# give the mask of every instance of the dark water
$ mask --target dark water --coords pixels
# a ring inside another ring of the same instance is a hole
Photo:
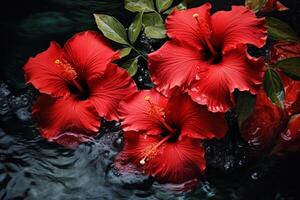
[[[299,199],[300,161],[300,155],[292,155],[284,160],[276,158],[266,157],[256,162],[250,160],[249,148],[238,136],[234,115],[228,113],[227,117],[231,126],[230,133],[221,141],[212,140],[205,142],[207,166],[206,176],[201,184],[195,190],[187,192],[180,191],[183,185],[159,184],[151,178],[138,173],[129,174],[117,172],[113,166],[113,160],[115,156],[122,147],[122,132],[117,122],[103,122],[104,126],[101,128],[99,136],[89,143],[82,144],[75,149],[68,149],[48,142],[39,136],[31,119],[30,109],[37,93],[33,88],[24,86],[22,68],[28,57],[37,53],[48,47],[50,40],[56,40],[62,43],[76,32],[89,29],[96,29],[92,16],[93,12],[111,14],[127,25],[133,15],[123,10],[123,1],[111,0],[98,1],[86,0],[32,0],[20,2],[15,0],[10,0],[7,5],[2,5],[1,20],[1,36],[0,85],[0,199],[10,200],[15,199],[42,199],[46,200],[59,199],[150,199],[179,199],[202,200],[210,199],[225,200],[235,199],[290,200]],[[274,15],[284,20],[300,33],[299,14],[300,3],[296,0],[289,0],[284,2],[292,10],[286,13],[275,13]],[[134,78],[140,88],[148,88],[152,86],[144,63],[140,63],[138,74]],[[242,0],[220,1],[212,1],[215,10],[228,9],[231,4],[243,4]],[[150,42],[140,37],[140,42],[150,50],[156,47]],[[207,1],[198,1],[199,4]]]

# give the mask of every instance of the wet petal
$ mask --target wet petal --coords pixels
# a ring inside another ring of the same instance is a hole
[[[257,155],[261,155],[261,153],[269,153],[271,149],[275,143],[275,141],[278,137],[279,133],[284,129],[286,124],[284,118],[284,113],[277,106],[272,103],[263,90],[261,90],[257,96],[256,105],[254,110],[250,117],[242,124],[241,129],[241,135],[255,151],[254,151]]]
[[[210,13],[211,5],[210,3],[206,3],[202,5],[202,6],[185,10],[180,11],[176,9],[167,17],[166,22],[166,28],[168,36],[172,39],[176,39],[180,41],[184,41],[188,44],[197,47],[201,46],[200,45],[200,40],[203,36],[201,35],[203,34],[200,28],[199,22],[200,22],[202,26],[203,23],[209,23],[211,22],[206,20],[210,20]],[[202,20],[198,22],[195,18],[195,14],[199,16],[197,17]]]
[[[261,85],[263,77],[264,65],[261,59],[255,59],[250,57],[246,52],[244,46],[239,46],[239,47],[228,52],[224,55],[221,62],[215,65],[211,65],[209,69],[199,74],[200,80],[192,86],[191,90],[188,91],[193,100],[198,103],[203,105],[207,105],[209,110],[213,112],[224,112],[228,111],[230,107],[234,106],[234,99],[232,94],[236,88],[241,91],[248,91],[253,94],[256,94],[258,90],[258,86]]]
[[[196,73],[199,68],[204,69],[207,65],[203,61],[203,55],[200,50],[198,51],[193,47],[173,40],[167,42],[158,50],[150,54],[149,55],[149,69],[152,76],[152,80],[157,86],[157,90],[169,96],[170,90],[178,87],[181,92],[186,89],[196,77]]]
[[[108,64],[113,61],[119,58],[119,52],[114,51],[111,47],[107,40],[102,36],[95,32],[91,31],[87,31],[75,34],[72,38],[67,41],[64,47],[65,58],[74,68],[78,74],[80,78],[87,80],[93,77],[103,74]]]
[[[299,81],[295,81],[290,79],[290,81],[285,86],[285,107],[288,112],[290,115],[300,113],[300,83]]]
[[[118,120],[119,118],[117,111],[120,101],[127,97],[127,96],[131,95],[137,91],[136,87],[133,81],[126,70],[123,69],[112,63],[107,69],[104,74],[101,78],[95,78],[87,82],[89,86],[90,91],[90,95],[89,99],[95,107],[97,111],[100,116],[105,118],[108,120]]]
[[[143,158],[146,149],[153,145],[157,144],[163,137],[157,136],[149,136],[140,134],[133,132],[126,132],[124,135],[124,139],[125,145],[123,150],[120,154],[118,162],[122,162],[124,165],[130,162],[134,164],[141,170],[146,174],[150,175],[154,177],[161,182],[182,183],[191,180],[199,179],[204,171],[206,166],[204,156],[204,150],[202,146],[201,141],[196,139],[184,138],[175,142],[167,142],[163,144],[158,148],[156,153],[142,166],[140,162]]]
[[[273,151],[275,154],[282,155],[289,152],[299,152],[300,150],[300,114],[299,114],[291,117],[290,121],[289,121],[287,129],[283,132],[281,134],[278,141],[276,146]]]
[[[167,98],[163,96],[154,90],[149,91],[143,90],[133,95],[129,98],[121,102],[119,111],[120,117],[123,121],[122,122],[122,126],[125,131],[144,131],[148,134],[153,134],[157,135],[162,133],[162,125],[158,118],[157,114],[161,114],[165,110],[167,102]],[[149,101],[146,100],[148,97]],[[149,100],[151,103],[150,105]]]
[[[229,50],[236,47],[241,44],[251,44],[256,46],[260,48],[264,46],[266,41],[267,35],[266,27],[265,23],[265,19],[263,18],[258,19],[254,13],[247,8],[243,6],[233,6],[231,11],[221,11],[217,12],[213,15],[212,15],[211,19],[213,30],[212,40],[215,45],[222,48],[223,54]]]
[[[25,74],[25,78],[27,83],[32,83],[41,93],[45,93],[54,97],[68,96],[70,93],[67,86],[67,80],[61,75],[62,73],[61,68],[54,62],[62,56],[63,52],[59,45],[55,42],[51,42],[50,47],[45,51],[41,53],[34,57],[30,58],[24,67]]]
[[[171,98],[168,104],[167,111],[168,120],[170,120],[172,124],[176,124],[176,125],[181,131],[180,136],[192,137],[202,139],[207,139],[215,137],[219,138],[223,137],[226,133],[228,128],[227,127],[227,123],[224,117],[224,113],[213,113],[208,111],[206,106],[203,106],[193,102],[187,94]]]
[[[41,131],[44,137],[50,140],[64,132],[77,132],[81,134],[88,135],[95,135],[98,130],[100,126],[100,120],[96,111],[94,107],[88,100],[84,101],[78,100],[71,96],[65,99],[61,98],[53,98],[47,95],[42,94],[38,98],[32,110],[34,119],[37,123],[38,127]]]
[[[281,60],[294,57],[300,57],[300,43],[296,43],[290,42],[280,41],[273,45],[270,49],[270,59],[272,63],[276,63]]]
[[[56,137],[52,138],[52,141],[56,142],[56,143],[72,149],[77,147],[79,144],[93,140],[92,139],[92,138],[82,134],[70,132],[65,132],[63,133],[62,133]]]

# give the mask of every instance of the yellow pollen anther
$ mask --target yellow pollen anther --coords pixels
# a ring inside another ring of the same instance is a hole
[[[194,15],[193,13],[193,18],[198,18],[200,16],[198,15],[200,14],[196,13]]]
[[[144,157],[144,158],[140,160],[140,164],[143,165],[146,163],[146,157]]]
[[[56,64],[60,64],[62,62],[58,59],[57,59],[53,62]]]
[[[53,62],[58,65],[59,65],[63,76],[68,80],[71,81],[75,79],[76,79],[77,75],[76,71],[74,69],[71,65],[72,64],[69,64],[65,59],[59,60],[61,59],[57,59]]]
[[[146,96],[143,98],[147,101],[148,101],[152,98],[150,96]]]

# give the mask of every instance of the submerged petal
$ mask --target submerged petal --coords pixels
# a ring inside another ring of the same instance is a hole
[[[263,90],[261,90],[257,96],[256,105],[254,110],[250,117],[242,124],[241,129],[241,135],[255,151],[259,156],[262,153],[269,153],[276,141],[280,132],[284,129],[286,124],[285,122],[283,110],[282,112],[279,107],[272,103]]]
[[[162,133],[163,127],[161,123],[160,118],[164,113],[166,106],[167,102],[167,98],[163,96],[154,90],[149,91],[144,90],[135,94],[121,102],[119,111],[120,117],[123,121],[122,126],[125,131],[144,131],[148,134],[153,134],[157,135]]]
[[[221,47],[223,54],[231,49],[236,47],[241,44],[251,44],[256,46],[260,48],[264,46],[267,38],[267,32],[265,22],[265,18],[257,18],[253,12],[247,8],[243,6],[233,6],[231,11],[221,11],[217,12],[211,17],[211,21],[213,29],[212,41],[217,47]]]
[[[88,100],[84,101],[80,101],[71,96],[65,99],[61,98],[53,98],[45,94],[41,94],[38,98],[33,108],[33,116],[38,125],[38,127],[41,131],[44,137],[50,140],[56,137],[60,134],[68,131],[75,132],[86,135],[95,135],[98,130],[100,126],[100,119],[96,110],[92,104]]]
[[[299,152],[300,150],[300,114],[299,114],[291,117],[290,121],[289,121],[287,129],[283,132],[281,133],[276,146],[275,147],[273,151],[275,154],[282,155],[289,152]]]
[[[185,90],[191,83],[196,78],[196,74],[201,66],[202,71],[208,65],[203,61],[203,52],[197,50],[193,47],[177,41],[172,40],[167,42],[158,50],[150,54],[149,55],[149,69],[152,76],[152,80],[157,86],[157,90],[165,94],[165,95],[169,95],[171,89],[177,88],[181,91]]]
[[[117,111],[120,101],[130,95],[137,91],[136,87],[133,81],[126,70],[123,69],[114,64],[110,64],[101,78],[95,78],[88,81],[90,91],[90,95],[89,100],[95,107],[97,111],[100,116],[105,118],[108,120],[118,120],[119,118]]]
[[[62,74],[62,70],[55,62],[57,59],[62,57],[63,52],[59,45],[55,42],[51,42],[50,47],[45,51],[41,53],[34,57],[30,58],[24,67],[25,74],[25,78],[27,83],[32,83],[40,92],[56,97],[68,96],[70,93],[68,87],[68,81]]]
[[[66,59],[74,68],[77,72],[80,77],[81,78],[86,80],[94,77],[103,74],[107,67],[109,63],[119,58],[119,52],[114,51],[111,47],[107,40],[102,36],[95,32],[91,31],[87,31],[75,34],[72,38],[68,40],[64,46],[64,55]]]
[[[208,111],[206,106],[203,106],[193,102],[187,94],[183,95],[179,95],[170,99],[167,108],[167,112],[168,120],[178,128],[181,130],[180,135],[184,137],[189,137],[201,139],[207,139],[215,137],[220,138],[226,134],[227,130],[227,123],[224,117],[224,113],[213,113]]]
[[[262,60],[253,58],[249,56],[246,52],[245,46],[239,46],[239,47],[228,52],[224,55],[220,63],[212,64],[208,70],[199,73],[200,80],[195,83],[188,92],[194,101],[198,103],[203,105],[207,105],[209,110],[213,112],[224,112],[228,111],[230,107],[234,105],[233,93],[235,89],[242,91],[248,91],[253,94],[257,93],[259,86],[262,83],[264,67],[265,66]]]
[[[124,142],[125,142],[123,151],[120,154],[118,162],[122,162],[124,164],[131,162],[139,168],[143,170],[145,174],[151,175],[161,182],[182,183],[190,180],[199,179],[204,171],[206,166],[204,156],[204,150],[200,140],[196,139],[184,138],[175,142],[166,142],[154,153],[152,157],[143,164],[140,163],[145,153],[146,149],[156,144],[163,138],[159,136],[150,136],[139,134],[135,132],[126,132],[124,135]]]

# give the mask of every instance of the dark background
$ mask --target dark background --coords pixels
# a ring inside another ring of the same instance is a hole
[[[9,101],[14,98],[15,94],[28,96],[24,89],[23,72],[22,68],[29,57],[47,49],[51,40],[55,40],[62,44],[76,32],[90,29],[97,30],[92,13],[100,13],[113,15],[127,27],[135,15],[123,9],[123,0],[30,0],[24,1],[10,0],[1,3],[0,22],[1,31],[0,40],[1,47],[0,58],[0,79],[9,86],[10,94]],[[215,188],[209,188],[213,190],[220,190],[219,194],[225,196],[233,191],[241,196],[228,196],[223,199],[275,199],[282,200],[299,199],[300,161],[300,155],[293,155],[285,161],[270,160],[264,160],[254,164],[251,169],[238,169],[238,172],[232,173],[235,168],[226,171],[223,160],[218,161],[214,164],[208,163],[207,175]],[[14,114],[8,121],[3,117],[0,129],[0,198],[1,200],[1,187],[7,187],[5,193],[8,200],[10,190],[12,198],[16,194],[24,195],[19,191],[27,187],[24,181],[28,178],[25,174],[19,181],[17,171],[24,170],[23,166],[11,158],[19,157],[20,149],[24,149],[28,158],[23,159],[25,163],[38,163],[39,160],[46,161],[49,153],[53,153],[58,147],[50,146],[45,155],[35,153],[39,148],[48,148],[47,143],[40,138],[36,141],[29,138],[18,137],[22,134],[29,136],[32,128],[25,124],[29,121],[30,115],[25,119],[18,115],[19,109],[10,109],[6,115]],[[278,17],[293,27],[300,34],[300,0],[282,0],[283,4],[291,9],[287,12],[275,12],[269,15]],[[217,10],[228,10],[232,4],[244,4],[243,0],[209,0],[213,5],[213,12]],[[14,175],[8,173],[7,177],[2,183],[2,163],[8,170],[10,165],[17,166]],[[91,170],[90,176],[85,173],[84,165],[81,172],[76,172],[80,176],[94,177],[94,171]],[[195,191],[192,195],[195,199],[203,194],[205,187]],[[1,138],[9,138],[16,143],[14,147],[5,146],[8,142]],[[39,169],[48,176],[49,169],[44,169],[39,165],[35,168],[33,164],[31,170]],[[200,5],[208,0],[196,0],[195,5]],[[95,146],[89,150],[98,155],[98,150]],[[57,152],[56,156],[66,159],[61,152]],[[97,183],[92,182],[86,190],[93,187]],[[40,182],[36,179],[31,171],[35,184]],[[77,159],[76,155],[70,158],[70,162]],[[115,186],[117,191],[124,187],[124,182],[121,187]],[[99,157],[97,162],[101,162],[106,158]],[[3,149],[5,164],[1,159]],[[27,104],[26,112],[30,113],[30,108]],[[81,182],[74,178],[73,184]],[[83,153],[79,157],[92,155]],[[100,143],[107,140],[102,136]],[[53,168],[54,171],[60,172],[60,169]],[[34,162],[32,160],[35,154],[37,155]],[[95,192],[95,197],[102,197]],[[225,155],[220,159],[228,159]],[[105,193],[104,186],[103,195],[111,195]],[[52,194],[49,190],[44,194]],[[128,195],[123,191],[124,198]],[[133,182],[132,176],[128,182]],[[20,180],[23,185],[17,185]],[[14,124],[18,130],[13,129]],[[118,177],[118,181],[124,181]],[[19,189],[16,193],[15,188]],[[3,134],[1,129],[5,130]],[[13,182],[14,178],[18,180]],[[16,185],[10,184],[12,182]]]

